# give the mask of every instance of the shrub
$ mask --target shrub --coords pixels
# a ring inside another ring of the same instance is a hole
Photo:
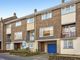
[[[29,48],[25,48],[27,49],[21,49],[10,51],[10,54],[14,55],[25,56],[30,56],[42,54],[42,53],[37,50],[35,51],[37,52],[31,52]]]

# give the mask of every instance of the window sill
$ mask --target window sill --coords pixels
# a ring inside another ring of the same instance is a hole
[[[25,41],[22,39],[16,39],[13,41]]]
[[[73,48],[62,48],[65,49],[75,49]]]
[[[75,37],[77,36],[73,37],[62,37],[62,39],[72,39],[72,40],[77,38]]]
[[[42,21],[46,21],[51,19],[53,18],[50,18],[46,19],[42,19]]]
[[[38,38],[40,38],[51,37],[55,37],[53,36],[45,36],[41,37]]]

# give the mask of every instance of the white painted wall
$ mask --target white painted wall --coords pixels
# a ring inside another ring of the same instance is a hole
[[[11,28],[7,28],[6,30],[6,34],[11,34]]]
[[[14,43],[6,43],[6,50],[14,50]]]
[[[33,43],[31,44],[33,44],[33,48],[30,48],[31,51],[34,52],[37,50],[38,50],[38,42],[36,40],[35,42],[31,42],[27,44]]]
[[[61,23],[62,25],[72,23],[76,22],[76,13],[74,12],[72,13],[66,14],[61,16]]]
[[[61,45],[60,53],[63,54],[73,54],[80,55],[80,37],[76,38],[78,39],[73,40],[73,49],[64,49],[64,45],[62,44],[64,44],[62,39],[61,42],[60,41]]]
[[[38,42],[36,41],[34,42],[26,42],[26,47],[29,47],[32,52],[35,52],[38,48]],[[30,47],[30,45],[31,44],[34,46]],[[23,49],[22,46],[21,49]]]
[[[27,30],[33,30],[34,28],[34,23],[27,23]]]
[[[45,53],[47,53],[47,48],[48,50],[47,45],[49,44],[45,43]]]

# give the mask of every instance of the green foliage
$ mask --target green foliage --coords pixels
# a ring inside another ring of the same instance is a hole
[[[35,51],[37,52],[31,52],[29,48],[25,48],[27,49],[21,49],[10,51],[10,54],[14,55],[25,56],[30,56],[42,54],[42,53],[37,50]]]

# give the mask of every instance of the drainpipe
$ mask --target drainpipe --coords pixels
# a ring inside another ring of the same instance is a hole
[[[36,51],[38,50],[38,42],[36,40],[37,40],[36,37],[37,39],[36,35],[37,37],[36,28],[36,24],[37,16],[36,18],[37,9],[34,9],[34,15],[35,19],[34,24],[35,32],[35,36],[34,40],[35,38],[36,47],[37,48]]]
[[[5,36],[3,35],[5,35],[4,28],[5,30],[5,25],[3,19],[1,17],[1,30],[2,34],[1,37],[2,41],[1,45],[2,45],[1,49],[4,50],[6,50],[5,40]]]
[[[36,23],[37,17],[36,18],[37,9],[34,9],[34,18],[35,16],[34,24],[34,28],[36,28]],[[36,39],[36,29],[35,30],[35,41]]]

